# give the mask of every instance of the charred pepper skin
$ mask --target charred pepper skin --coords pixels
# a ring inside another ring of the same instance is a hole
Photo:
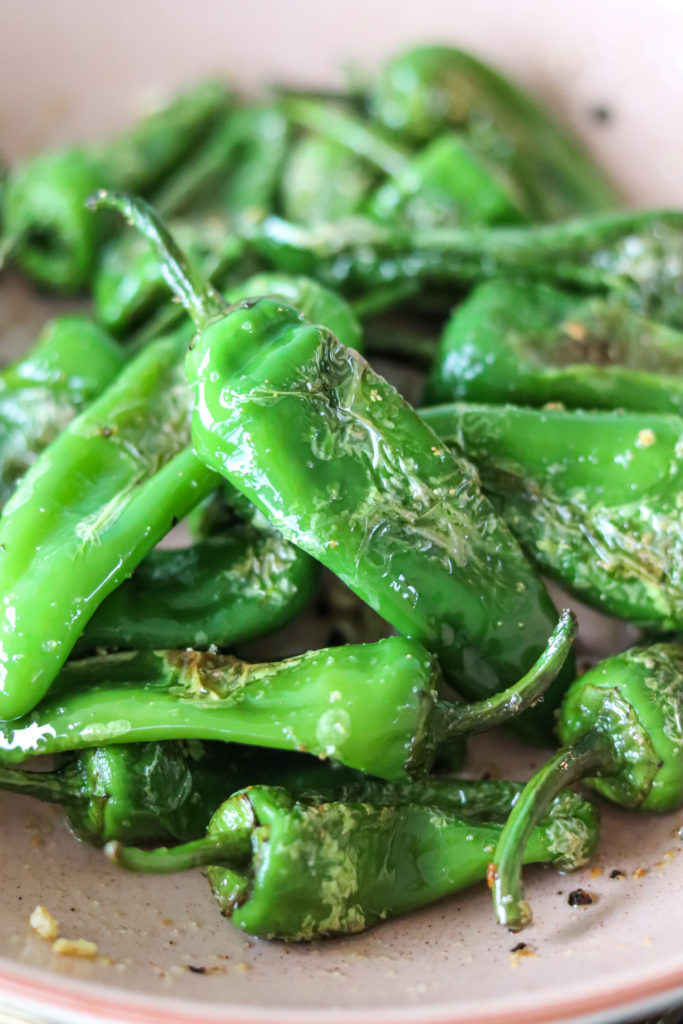
[[[46,324],[30,352],[0,373],[0,509],[6,503],[18,481],[37,457],[73,419],[77,414],[104,391],[121,370],[127,359],[125,351],[101,328],[87,316],[71,315],[56,318]]]
[[[503,76],[469,53],[443,46],[425,46],[406,51],[388,62],[381,71],[370,94],[370,106],[376,120],[400,138],[425,141],[449,125],[461,129],[465,136],[505,164],[527,194],[527,200],[539,219],[557,219],[578,213],[620,206],[618,194],[578,142],[527,95]]]
[[[484,489],[536,565],[591,606],[610,614],[659,631],[678,630],[683,626],[683,591],[680,496],[683,492],[683,421],[679,416],[650,413],[589,412],[504,406],[455,404],[424,409],[421,414],[446,443],[452,443],[477,465]]]
[[[249,665],[229,655],[192,651],[129,652],[67,663],[49,695],[29,716],[1,724],[0,733],[0,763],[18,763],[35,754],[69,752],[91,746],[173,739],[203,739],[306,752],[388,780],[405,781],[427,773],[439,748],[446,752],[464,736],[507,723],[538,699],[555,677],[569,653],[577,625],[566,611],[541,657],[519,682],[494,697],[468,704],[439,701],[436,690],[441,675],[437,661],[416,641],[395,636],[370,644],[348,645],[311,652],[282,662]]]
[[[254,786],[233,795],[214,815],[205,839],[171,850],[143,851],[110,844],[105,851],[111,859],[130,870],[168,872],[208,864],[207,876],[222,913],[238,928],[258,937],[288,941],[307,941],[317,937],[357,933],[381,921],[414,910],[484,878],[501,826],[456,816],[452,811],[410,802],[322,802],[319,798],[297,799],[281,787]],[[597,839],[597,821],[592,806],[583,801],[556,810],[534,832],[525,850],[525,861],[547,861],[569,871],[589,859]],[[572,843],[562,840],[571,829]]]
[[[129,197],[103,193],[93,201],[96,207],[114,207],[128,217],[162,256],[167,281],[199,328],[185,362],[188,379],[195,389],[193,441],[198,457],[246,495],[287,538],[317,558],[399,631],[419,640],[439,656],[445,675],[466,698],[474,700],[496,693],[518,679],[541,651],[557,617],[549,598],[510,534],[481,493],[470,465],[450,454],[412,408],[354,350],[344,347],[328,330],[311,325],[297,310],[267,298],[230,308],[188,262],[147,205]],[[537,739],[549,731],[552,710],[566,684],[562,675],[544,703],[518,725]]]
[[[127,134],[103,146],[50,152],[37,155],[11,171],[6,184],[3,215],[3,246],[8,249],[10,259],[42,286],[64,292],[79,291],[89,282],[102,233],[102,225],[88,215],[84,203],[94,190],[107,184],[147,192],[175,165],[208,129],[229,102],[229,91],[215,83],[204,83],[189,91],[167,107],[148,117]]]
[[[430,371],[425,401],[432,404],[451,401],[504,402],[536,406],[558,401],[569,408],[617,408],[682,414],[683,410],[683,332],[640,315],[623,302],[607,298],[585,298],[542,284],[498,279],[482,283],[455,311],[445,327]]]
[[[620,806],[644,812],[666,813],[679,809],[683,799],[683,647],[680,643],[663,643],[645,647],[636,647],[601,662],[571,684],[558,715],[558,735],[563,747],[528,781],[503,830],[493,860],[493,899],[498,921],[517,931],[531,920],[531,912],[522,890],[521,868],[524,846],[535,824],[558,793],[580,780]]]
[[[317,564],[302,551],[283,539],[277,532],[244,524],[234,526],[227,532],[184,549],[152,551],[137,568],[100,606],[87,624],[76,645],[76,652],[86,652],[101,648],[128,650],[168,648],[172,646],[205,649],[212,645],[225,648],[278,629],[300,612],[314,595],[319,576]]]

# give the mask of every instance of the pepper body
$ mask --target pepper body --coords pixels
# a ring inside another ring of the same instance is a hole
[[[7,720],[29,711],[46,692],[95,608],[190,509],[216,486],[216,479],[186,447],[189,437],[189,393],[182,375],[182,355],[188,339],[183,332],[149,347],[120,373],[110,388],[77,417],[31,467],[6,505],[0,523],[0,568],[5,614],[0,625],[0,714]]]
[[[109,846],[109,857],[134,870],[167,871],[202,863],[209,865],[207,875],[220,909],[239,928],[258,937],[303,942],[321,936],[356,933],[384,920],[423,906],[484,878],[491,852],[500,833],[500,825],[479,822],[472,818],[463,819],[438,807],[409,803],[321,802],[319,798],[296,799],[282,788],[255,786],[232,796],[213,816],[206,839],[171,851],[144,852]],[[593,808],[583,801],[570,809],[557,807],[527,844],[526,861],[548,861],[568,870],[580,866],[590,856],[598,834]],[[574,838],[569,846],[563,839],[569,825]]]
[[[626,303],[608,299],[579,297],[543,284],[495,279],[479,286],[456,310],[445,327],[428,382],[427,399],[431,404],[464,399],[475,402],[509,402],[536,406],[558,401],[568,407],[611,408],[682,413],[683,389],[679,376],[683,368],[683,332],[636,314]]]
[[[87,317],[74,315],[55,318],[44,327],[35,345],[27,355],[0,373],[0,508],[5,504],[17,482],[36,458],[58,435],[85,406],[105,390],[124,365],[127,355],[105,332]]]
[[[128,580],[124,581],[100,606],[86,626],[76,645],[76,651],[91,651],[97,648],[134,649],[168,648],[172,646],[205,649],[209,646],[228,647],[278,629],[303,609],[313,595],[318,581],[317,567],[314,561],[275,532],[248,525],[235,525],[228,532],[180,550],[159,550],[150,552]]]
[[[680,628],[683,623],[683,552],[680,525],[680,496],[683,491],[683,421],[678,416],[651,413],[571,412],[560,409],[537,410],[513,406],[453,405],[423,410],[423,417],[447,443],[454,442],[478,467],[484,487],[529,556],[543,572],[549,574],[597,609],[661,631]]]

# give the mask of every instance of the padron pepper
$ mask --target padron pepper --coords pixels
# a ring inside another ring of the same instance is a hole
[[[275,216],[268,217],[248,234],[251,246],[278,270],[312,275],[328,285],[349,294],[357,294],[392,282],[413,281],[432,287],[467,285],[501,275],[523,277],[594,294],[615,294],[641,314],[678,327],[683,319],[683,212],[656,210],[593,215],[561,223],[524,226],[413,228],[396,225],[382,225],[357,217],[309,228],[291,224]]]
[[[113,843],[104,848],[109,858],[129,870],[167,873],[207,864],[207,876],[221,911],[238,928],[257,937],[303,942],[317,937],[360,932],[383,920],[409,912],[483,879],[502,826],[481,821],[419,802],[358,802],[322,801],[320,797],[296,798],[284,789],[271,786],[253,786],[235,794],[218,809],[209,826],[207,837],[172,849],[145,851]],[[549,862],[564,872],[582,866],[590,856],[597,840],[597,819],[590,803],[573,800],[569,806],[559,805],[537,826],[525,847],[525,862]]]
[[[32,349],[16,362],[0,372],[0,509],[5,505],[17,482],[39,455],[73,419],[78,413],[107,388],[122,368],[127,359],[125,351],[100,327],[90,318],[80,315],[56,317],[45,325]]]
[[[92,651],[98,648],[133,650],[161,648],[172,646],[205,649],[212,645],[223,648],[261,636],[280,628],[301,611],[313,596],[318,582],[318,567],[312,559],[273,530],[244,524],[233,526],[225,532],[182,549],[163,549],[151,551],[128,579],[109,595],[88,622],[75,647],[76,652]]]
[[[675,415],[597,411],[456,404],[422,409],[423,417],[446,443],[452,444],[477,466],[483,487],[536,566],[597,610],[661,631],[683,628],[683,536],[681,529],[683,482],[683,419]]]
[[[18,763],[35,754],[71,751],[93,746],[171,739],[203,739],[306,752],[388,780],[402,781],[427,773],[437,752],[466,736],[508,722],[539,698],[556,675],[569,653],[576,626],[572,614],[566,611],[538,661],[518,683],[489,698],[469,704],[447,702],[436,697],[441,674],[436,659],[415,640],[394,636],[373,643],[335,647],[311,652],[280,662],[250,665],[229,655],[192,651],[127,652],[68,662],[43,702],[28,716],[3,723],[0,729],[0,763]]]
[[[401,138],[414,141],[426,141],[450,126],[459,128],[472,143],[505,166],[524,190],[537,219],[555,219],[619,205],[617,193],[580,144],[530,97],[499,73],[469,53],[445,46],[421,46],[399,54],[382,68],[369,97],[371,111],[378,122]]]
[[[535,826],[557,794],[581,780],[612,801],[626,808],[646,812],[665,813],[680,809],[683,799],[683,646],[679,643],[660,643],[647,647],[636,647],[606,659],[577,679],[570,687],[558,715],[557,732],[563,747],[528,781],[503,830],[494,855],[490,876],[498,921],[517,931],[531,920],[531,913],[522,891],[521,870],[524,847]]]
[[[166,107],[146,118],[130,132],[102,145],[45,152],[25,161],[10,172],[4,198],[2,251],[29,276],[48,288],[63,291],[79,291],[90,279],[103,226],[89,217],[84,207],[85,200],[98,187],[109,186],[132,189],[147,193],[201,138],[226,108],[230,100],[230,92],[220,84],[208,82],[195,86]]]
[[[465,400],[475,402],[507,402],[537,406],[556,401],[568,407],[607,408],[683,413],[683,331],[639,315],[624,300],[578,296],[541,283],[496,279],[480,284],[447,321],[430,373],[426,398],[431,403]]]
[[[121,210],[149,239],[163,258],[168,281],[199,329],[185,366],[196,391],[193,436],[196,454],[244,493],[286,537],[317,558],[399,631],[416,638],[438,655],[446,677],[469,700],[498,692],[520,676],[541,651],[557,617],[553,606],[510,533],[481,493],[470,464],[451,455],[402,397],[353,350],[344,347],[327,329],[313,326],[296,310],[269,298],[229,308],[189,265],[147,205],[127,197],[103,193],[96,204]],[[537,733],[549,725],[551,710],[565,681],[560,676],[557,688],[534,714],[541,720],[524,728]]]

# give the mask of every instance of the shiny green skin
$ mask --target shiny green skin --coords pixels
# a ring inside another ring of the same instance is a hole
[[[267,298],[238,307],[206,328],[187,357],[187,373],[197,390],[192,437],[198,456],[242,491],[284,535],[322,562],[399,631],[418,639],[438,655],[446,675],[463,695],[475,700],[505,688],[521,676],[541,652],[557,618],[546,593],[507,530],[482,495],[469,464],[452,456],[394,389],[355,352],[343,347],[331,334],[306,322],[296,311]],[[542,728],[565,681],[561,677],[544,705],[523,716],[519,728]]]
[[[52,290],[68,292],[81,290],[90,281],[103,226],[85,208],[85,200],[98,188],[116,186],[146,193],[189,151],[227,105],[228,95],[224,87],[213,83],[204,83],[191,89],[168,106],[144,119],[132,131],[104,145],[41,153],[12,170],[7,180],[3,216],[4,238],[13,241],[11,258],[23,271],[40,284]]]
[[[510,402],[532,406],[558,401],[568,407],[609,408],[683,413],[683,332],[643,317],[621,301],[576,296],[543,284],[510,281],[500,278],[481,284],[456,310],[447,323],[430,372],[426,400],[433,403],[463,400],[474,402]]]
[[[648,812],[666,813],[679,809],[683,803],[683,648],[680,643],[662,643],[644,647],[636,647],[604,660],[576,680],[568,690],[558,717],[558,737],[564,746],[571,747],[588,734],[596,732],[612,753],[613,765],[585,781],[600,794],[622,806]]]
[[[76,646],[76,651],[91,651],[97,648],[132,650],[177,647],[204,649],[211,645],[224,648],[275,631],[299,613],[313,597],[318,581],[317,563],[274,531],[265,530],[249,525],[236,525],[228,532],[180,550],[159,550],[150,552],[128,580],[124,581],[100,606],[87,624]]]
[[[284,168],[280,189],[280,203],[284,216],[295,222],[308,225],[337,219],[360,211],[377,177],[377,173],[369,164],[336,140],[317,135],[305,135],[292,145]]]
[[[284,790],[271,787],[252,787],[235,795],[214,814],[207,835],[217,841],[228,832],[248,829],[247,859],[242,868],[229,857],[227,866],[209,865],[207,876],[222,913],[238,928],[257,937],[301,942],[322,936],[356,933],[385,920],[421,907],[485,878],[502,825],[458,817],[453,811],[411,803],[328,802],[298,800]],[[525,850],[525,862],[551,862],[564,870],[581,865],[590,856],[598,836],[594,810],[584,801],[569,811],[552,816],[536,829]],[[571,850],[561,833],[568,829],[585,837],[580,850]]]
[[[311,275],[342,292],[355,294],[393,283],[413,281],[435,286],[469,284],[499,276],[517,276],[597,294],[614,293],[642,314],[678,327],[683,319],[683,248],[680,241],[683,224],[682,211],[641,211],[612,214],[602,214],[550,225],[415,229],[408,227],[376,224],[368,219],[352,218],[333,224],[304,228],[271,216],[250,232],[249,241],[259,254],[280,270]]]
[[[411,158],[401,172],[382,184],[369,201],[366,212],[380,222],[397,222],[419,228],[429,228],[449,225],[504,224],[522,223],[527,219],[515,194],[514,186],[494,167],[480,158],[468,143],[455,133],[446,133],[437,137]]]
[[[501,164],[506,166],[525,190],[538,219],[558,219],[576,214],[618,206],[619,199],[615,190],[576,140],[528,96],[500,74],[468,53],[445,46],[423,46],[404,52],[386,64],[380,73],[370,96],[371,109],[378,122],[401,137],[415,141],[425,141],[449,127],[458,127],[482,151],[487,151]]]
[[[683,628],[683,556],[681,496],[683,492],[683,420],[676,416],[651,413],[586,412],[515,407],[454,404],[422,410],[423,418],[445,442],[454,443],[478,468],[484,488],[526,552],[542,572],[554,578],[588,604],[604,612],[660,631]]]
[[[188,446],[190,395],[182,375],[182,356],[187,344],[187,331],[150,345],[118,375],[113,384],[60,434],[23,477],[0,517],[0,550],[1,600],[6,612],[0,624],[0,715],[6,720],[30,711],[47,691],[92,613],[180,519],[217,485],[216,477],[197,460]]]
[[[55,318],[44,327],[36,343],[29,353],[0,373],[0,508],[6,503],[17,482],[36,458],[83,408],[105,390],[123,367],[127,357],[123,349],[88,317],[74,315]]]
[[[131,652],[67,663],[49,696],[27,717],[2,724],[0,731],[0,763],[18,763],[37,753],[58,753],[92,746],[172,739],[203,739],[306,752],[320,758],[328,758],[378,777],[399,781],[426,773],[432,758],[436,739],[431,719],[440,713],[435,690],[439,672],[434,658],[415,641],[394,636],[371,644],[346,646],[315,651],[277,663],[248,665],[230,656],[191,651]]]

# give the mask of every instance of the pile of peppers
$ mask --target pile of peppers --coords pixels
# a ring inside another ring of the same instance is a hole
[[[499,921],[517,931],[532,918],[522,885],[522,864],[540,861],[567,872],[587,863],[599,840],[599,807],[574,787],[583,779],[601,797],[648,814],[683,807],[683,491],[683,211],[623,211],[616,190],[575,139],[532,98],[473,55],[442,45],[400,53],[365,82],[332,96],[281,87],[250,104],[221,82],[199,84],[107,143],[38,154],[9,169],[1,197],[1,269],[89,306],[50,321],[23,358],[0,370],[0,788],[62,805],[71,831],[129,871],[172,872],[203,865],[221,913],[252,936],[290,941],[353,933],[488,879]],[[544,576],[592,607],[642,630],[637,647],[612,653],[577,678],[573,650],[578,621],[552,604]],[[525,744],[560,747],[529,782],[475,779],[467,768],[466,737],[493,728],[511,729]],[[52,754],[53,769],[37,772],[28,761]],[[311,621],[324,624],[324,640],[310,640]]]

